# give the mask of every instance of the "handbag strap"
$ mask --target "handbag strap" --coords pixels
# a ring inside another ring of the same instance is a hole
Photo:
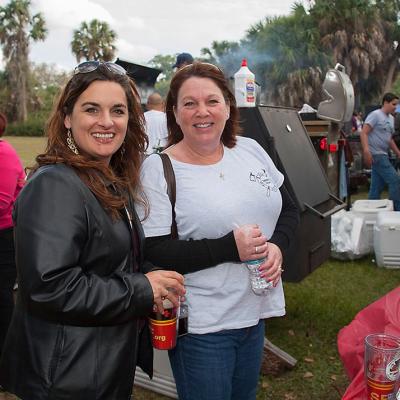
[[[169,157],[166,153],[158,153],[161,158],[163,166],[164,175],[167,185],[167,193],[171,203],[172,209],[171,237],[174,239],[178,239],[178,232],[177,227],[175,210],[176,194],[176,183],[175,176],[171,161]]]

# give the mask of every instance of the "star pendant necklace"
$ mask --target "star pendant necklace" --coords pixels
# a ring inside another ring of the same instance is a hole
[[[218,163],[221,163],[223,159],[224,155],[224,148],[222,142],[221,144],[220,151],[221,155],[219,160]],[[224,172],[220,170],[219,173],[219,177],[221,180],[225,180],[225,176]],[[214,164],[213,167],[215,169],[217,168]],[[221,167],[220,165],[219,167]]]

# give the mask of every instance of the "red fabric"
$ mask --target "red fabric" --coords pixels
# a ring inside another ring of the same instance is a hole
[[[340,330],[338,337],[338,350],[348,376],[352,381],[341,400],[360,400],[365,398],[364,361],[364,339],[368,334],[375,333],[385,333],[400,337],[400,286],[368,306],[358,313],[352,322],[348,325]]]

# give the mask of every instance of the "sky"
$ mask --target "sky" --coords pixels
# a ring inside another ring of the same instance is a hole
[[[73,32],[84,21],[89,21],[95,18],[107,22],[117,34],[118,38],[116,42],[117,52],[116,56],[127,61],[144,65],[157,54],[176,54],[182,52],[189,52],[195,57],[200,55],[201,48],[210,47],[213,40],[239,41],[244,35],[249,27],[268,16],[285,15],[290,13],[294,0],[127,0],[31,0],[31,9],[33,13],[42,12],[47,23],[48,35],[45,41],[31,45],[30,60],[39,63],[49,63],[60,69],[71,70],[77,63],[70,48]],[[0,0],[0,6],[5,6],[10,0]]]

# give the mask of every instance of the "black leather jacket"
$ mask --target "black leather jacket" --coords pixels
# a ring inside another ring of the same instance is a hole
[[[151,312],[153,304],[153,294],[150,283],[143,273],[151,269],[153,265],[140,262],[141,272],[133,272],[130,253],[131,243],[127,221],[113,222],[92,193],[72,169],[62,164],[57,164],[40,168],[27,183],[17,200],[14,211],[17,265],[19,286],[17,303],[6,341],[0,365],[0,385],[24,400],[64,399],[83,400],[130,400],[136,364],[141,366],[148,374],[152,374],[152,351],[148,329],[145,317]],[[143,233],[135,212],[131,210],[140,240],[143,244]]]

